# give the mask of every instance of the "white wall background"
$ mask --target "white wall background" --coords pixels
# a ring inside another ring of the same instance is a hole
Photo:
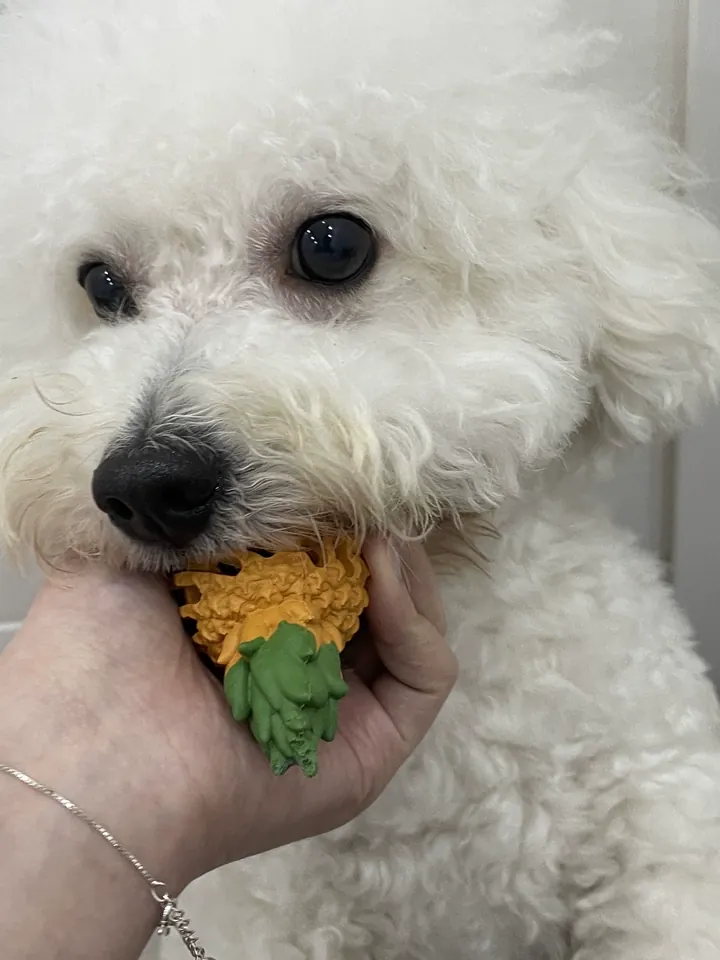
[[[573,15],[584,22],[610,27],[624,35],[619,58],[607,79],[642,95],[656,91],[671,128],[716,180],[704,192],[702,200],[720,216],[720,107],[714,107],[720,91],[720,0],[569,0]],[[720,541],[720,505],[714,501],[720,496],[720,413],[701,428],[686,435],[676,448],[643,450],[629,458],[611,490],[620,519],[637,530],[644,543],[671,562],[680,598],[696,625],[704,651],[713,664],[720,680],[720,641],[716,624],[720,609],[716,558]],[[35,580],[19,577],[0,560],[0,647],[22,618],[32,595]]]
[[[675,557],[676,585],[679,599],[693,619],[705,654],[712,664],[716,681],[720,688],[720,592],[718,588],[718,561],[720,551],[720,413],[715,413],[699,428],[688,432],[680,441],[676,506],[677,530]],[[698,200],[720,221],[720,0],[691,0],[689,6],[686,144],[693,157],[703,166],[709,179],[707,185],[698,192]]]

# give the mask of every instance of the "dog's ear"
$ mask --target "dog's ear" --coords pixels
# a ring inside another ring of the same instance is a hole
[[[580,249],[581,270],[587,279],[591,311],[596,311],[597,331],[591,342],[588,361],[603,433],[617,440],[648,441],[654,434],[671,432],[693,419],[707,401],[714,399],[720,376],[720,231],[689,203],[686,163],[669,142],[622,124],[581,173],[565,196],[564,224],[571,229],[573,246]]]

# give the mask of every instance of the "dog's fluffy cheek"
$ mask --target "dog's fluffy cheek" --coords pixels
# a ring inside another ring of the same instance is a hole
[[[482,357],[467,358],[468,369],[457,368],[445,391],[432,401],[426,423],[409,413],[401,429],[391,420],[383,425],[385,458],[390,465],[394,488],[401,502],[421,504],[429,523],[438,515],[486,512],[508,497],[519,494],[525,472],[539,469],[563,451],[586,412],[590,394],[586,380],[568,364],[552,356],[516,346],[503,357],[502,350],[485,352]],[[411,437],[415,438],[410,457],[407,448]]]
[[[100,443],[97,431],[82,429],[88,425],[83,417],[55,413],[41,399],[28,378],[19,378],[2,390],[4,409],[0,422],[0,539],[4,550],[15,553],[31,549],[38,558],[52,564],[71,549],[86,554],[96,553],[103,538],[103,517],[89,502],[90,472]]]

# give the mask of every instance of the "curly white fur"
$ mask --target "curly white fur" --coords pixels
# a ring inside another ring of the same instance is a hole
[[[583,466],[618,440],[642,441],[683,424],[715,393],[720,365],[720,235],[679,196],[687,178],[683,160],[646,117],[583,80],[582,70],[604,55],[606,39],[563,27],[557,0],[365,0],[361,3],[296,0],[9,0],[0,23],[0,332],[0,534],[8,548],[30,548],[51,565],[69,550],[156,569],[185,557],[127,541],[93,505],[89,481],[102,455],[142,418],[148,439],[160,441],[179,424],[196,428],[233,455],[233,492],[196,551],[280,544],[340,526],[411,536],[429,532],[462,668],[461,683],[427,742],[372,810],[350,829],[226,870],[196,886],[194,910],[218,955],[273,960],[420,960],[572,956],[579,960],[717,960],[720,956],[720,736],[716,700],[658,568],[608,521]],[[285,275],[292,234],[307,215],[345,209],[370,221],[382,243],[372,278],[350,293],[317,292]],[[82,256],[110,258],[136,285],[142,313],[135,322],[105,326],[96,320],[74,276]],[[448,552],[443,531],[449,522],[475,529],[472,517],[491,518],[501,539],[475,543],[490,559],[490,577]]]

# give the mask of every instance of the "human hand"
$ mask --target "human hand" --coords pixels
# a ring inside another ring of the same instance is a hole
[[[452,687],[458,669],[443,636],[443,616],[428,559],[419,545],[401,549],[404,577],[396,572],[395,555],[385,542],[370,541],[364,553],[371,573],[368,635],[353,640],[354,669],[349,672],[350,692],[342,703],[336,741],[321,748],[319,777],[308,781],[296,768],[277,779],[245,727],[232,721],[220,684],[205,670],[183,633],[178,614],[165,585],[150,577],[111,571],[95,563],[78,574],[53,577],[42,589],[21,632],[0,659],[0,700],[3,704],[2,740],[13,744],[14,756],[2,758],[64,792],[106,825],[154,871],[178,888],[215,866],[340,826],[360,813],[379,794],[426,733]]]

